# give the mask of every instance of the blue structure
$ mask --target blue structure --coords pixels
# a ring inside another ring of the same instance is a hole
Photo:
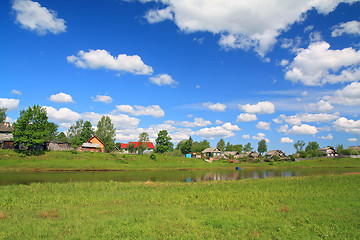
[[[190,154],[185,154],[186,159],[187,158],[191,158],[192,155]]]

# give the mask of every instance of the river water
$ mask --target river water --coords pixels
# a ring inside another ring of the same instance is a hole
[[[336,168],[286,169],[275,169],[271,170],[267,169],[244,169],[236,170],[235,168],[231,170],[211,170],[181,171],[177,170],[157,171],[92,171],[70,172],[0,172],[0,185],[24,184],[28,184],[36,182],[72,182],[95,181],[108,181],[129,182],[133,181],[144,182],[148,181],[159,182],[171,181],[172,182],[192,182],[207,181],[230,180],[238,180],[250,178],[257,179],[261,178],[274,177],[308,176],[331,174],[338,174],[351,172],[355,172],[357,169],[345,168]]]

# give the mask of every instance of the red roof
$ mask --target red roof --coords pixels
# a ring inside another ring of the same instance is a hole
[[[122,143],[121,142],[120,148],[122,149],[127,148],[129,144],[134,144],[134,148],[137,148],[140,144],[140,142],[129,142],[128,144]],[[149,143],[143,143],[146,144],[149,149],[153,149],[155,148],[152,142],[147,142]]]

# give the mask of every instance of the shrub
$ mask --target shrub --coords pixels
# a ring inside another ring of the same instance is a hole
[[[275,160],[273,161],[279,161],[280,159],[281,158],[277,155],[275,155],[273,159]]]
[[[150,155],[150,159],[155,160],[156,160],[156,154],[155,153],[151,153]]]
[[[290,157],[291,162],[292,161],[295,161],[296,157],[295,153],[294,155],[293,153]]]

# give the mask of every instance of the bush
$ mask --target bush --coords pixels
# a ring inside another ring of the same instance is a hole
[[[273,159],[275,160],[273,161],[279,161],[280,159],[281,158],[277,155],[275,155]]]
[[[150,159],[157,161],[156,160],[156,154],[155,153],[151,153],[150,155]]]
[[[296,155],[294,154],[293,153],[290,157],[291,162],[292,161],[295,161],[296,159]]]

